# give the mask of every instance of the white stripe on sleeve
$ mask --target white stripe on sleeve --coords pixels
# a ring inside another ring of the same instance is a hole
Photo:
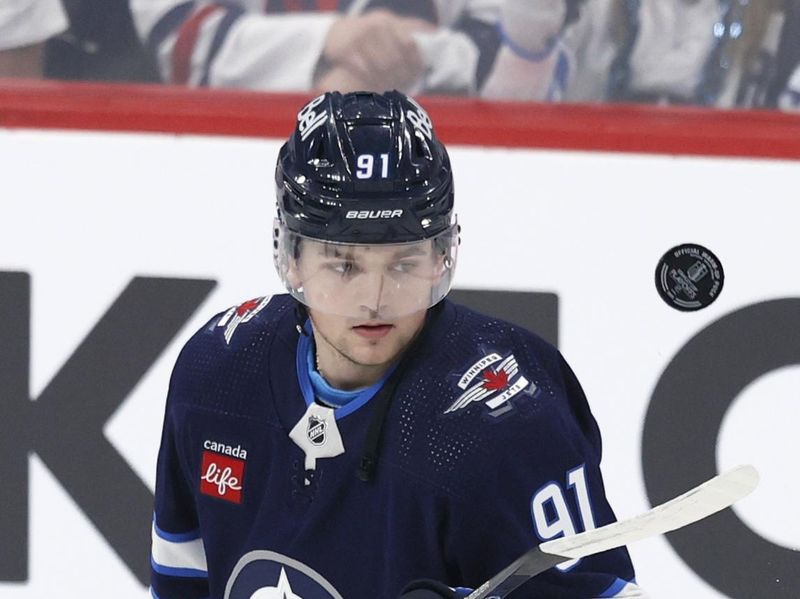
[[[200,538],[189,541],[178,542],[166,540],[158,535],[154,523],[152,529],[152,546],[151,555],[154,562],[163,567],[207,571],[206,557],[202,539]]]
[[[648,599],[648,595],[638,586],[632,582],[628,582],[625,586],[612,596],[612,599]]]

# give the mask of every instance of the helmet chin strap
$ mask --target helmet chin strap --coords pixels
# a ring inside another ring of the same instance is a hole
[[[296,321],[295,327],[299,334],[308,337],[309,333],[305,329],[305,324],[309,317],[308,311],[305,305],[296,300],[294,310]]]

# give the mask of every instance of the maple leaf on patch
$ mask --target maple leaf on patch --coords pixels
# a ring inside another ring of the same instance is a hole
[[[237,316],[242,316],[251,310],[257,307],[259,303],[259,299],[252,299],[243,303],[237,307],[236,312]]]
[[[485,389],[494,391],[504,389],[508,384],[508,374],[503,370],[496,372],[489,369],[484,373],[483,386]]]

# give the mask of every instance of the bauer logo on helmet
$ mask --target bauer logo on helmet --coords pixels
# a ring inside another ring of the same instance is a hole
[[[345,216],[346,219],[387,219],[398,218],[403,215],[403,209],[397,209],[395,210],[362,210],[358,211],[354,210],[348,211]]]

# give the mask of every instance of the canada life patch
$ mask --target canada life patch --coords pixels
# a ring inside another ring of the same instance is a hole
[[[203,494],[237,504],[241,504],[245,464],[245,460],[232,457],[218,453],[215,451],[203,450],[200,483],[200,490]]]
[[[503,356],[495,351],[482,357],[471,365],[460,378],[457,385],[462,392],[454,402],[445,410],[444,414],[452,413],[467,407],[476,402],[483,402],[491,410],[490,414],[497,416],[511,409],[508,400],[527,389],[534,391],[535,387],[525,376],[520,373],[517,361],[513,354]]]

